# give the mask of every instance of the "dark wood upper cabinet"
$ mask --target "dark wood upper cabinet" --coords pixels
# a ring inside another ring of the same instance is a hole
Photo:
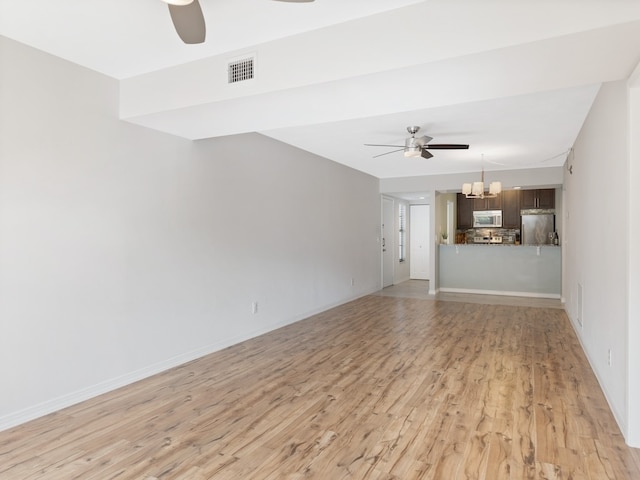
[[[521,229],[521,218],[520,214],[522,209],[555,209],[555,189],[535,189],[533,190],[504,190],[497,197],[480,199],[466,198],[466,196],[460,193],[457,194],[457,229],[464,230],[473,228],[473,210],[502,210],[502,216],[503,228]]]
[[[539,208],[544,209],[551,209],[555,208],[555,189],[539,189],[538,192],[538,202]]]
[[[495,197],[491,198],[486,198],[486,209],[489,210],[498,210],[502,209],[503,205],[503,201],[502,192]]]
[[[464,195],[458,192],[457,197],[457,229],[469,229],[473,227],[473,221],[474,199],[469,199]]]
[[[503,215],[503,228],[513,228],[517,229],[521,227],[520,206],[520,190],[506,190],[501,193],[502,197]]]
[[[521,190],[520,200],[521,208],[526,209],[537,208],[537,190]]]
[[[502,207],[502,194],[498,194],[496,197],[488,198],[479,198],[473,199],[473,209],[477,211],[486,210],[500,210]]]
[[[521,204],[521,209],[551,209],[555,208],[555,189],[537,189],[533,190],[521,190],[520,202]]]

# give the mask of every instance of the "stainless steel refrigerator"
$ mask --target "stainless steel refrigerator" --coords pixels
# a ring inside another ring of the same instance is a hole
[[[522,245],[537,245],[552,244],[553,240],[553,235],[555,231],[555,214],[535,214],[533,215],[522,215],[522,227],[521,229]]]

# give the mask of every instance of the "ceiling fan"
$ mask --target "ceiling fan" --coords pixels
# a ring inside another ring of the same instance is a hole
[[[204,16],[198,0],[163,0],[168,5],[171,18],[177,33],[185,44],[199,44],[204,42],[206,37],[206,26]],[[315,0],[274,0],[276,1],[292,3],[309,3]]]
[[[435,150],[439,149],[446,150],[469,149],[469,144],[428,144],[433,138],[425,135],[417,138],[414,135],[420,130],[420,126],[409,126],[407,129],[411,136],[406,139],[404,146],[396,145],[365,144],[365,146],[373,146],[398,147],[398,150],[387,152],[374,156],[373,158],[404,150],[404,157],[416,157],[420,156],[426,159],[433,157],[433,155],[427,150]]]
[[[206,26],[203,13],[198,0],[162,0],[168,4],[171,19],[178,35],[185,44],[198,44],[205,42],[206,32]]]

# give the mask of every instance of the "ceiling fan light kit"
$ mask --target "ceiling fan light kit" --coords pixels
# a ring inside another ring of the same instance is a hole
[[[405,142],[404,157],[418,157],[421,155],[421,151],[422,147],[418,143],[416,138],[412,136],[406,139]]]

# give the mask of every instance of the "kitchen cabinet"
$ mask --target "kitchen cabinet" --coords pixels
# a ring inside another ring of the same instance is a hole
[[[555,208],[555,193],[556,195],[555,189],[542,189],[538,191],[538,208],[545,209],[551,209]]]
[[[555,189],[536,189],[532,190],[521,190],[520,202],[521,204],[521,209],[551,209],[555,208]]]
[[[478,211],[483,210],[500,210],[502,207],[502,194],[498,194],[496,197],[488,198],[477,198],[473,200],[474,204],[474,210]]]
[[[506,190],[501,193],[502,197],[503,217],[503,228],[510,228],[519,229],[521,221],[520,212],[520,190]]]
[[[465,194],[457,193],[457,229],[469,229],[473,227],[473,221],[474,199],[466,198]]]

